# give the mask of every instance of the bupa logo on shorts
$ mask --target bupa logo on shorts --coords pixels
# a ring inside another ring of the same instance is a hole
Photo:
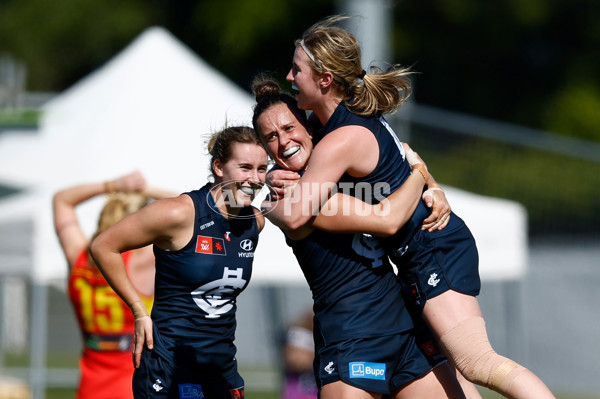
[[[195,398],[204,399],[205,397],[203,393],[201,385],[197,384],[186,383],[186,384],[178,384],[179,390],[179,399],[190,399]]]
[[[385,380],[386,363],[355,362],[349,362],[349,374],[350,378],[359,378],[368,379]]]
[[[214,255],[226,255],[226,252],[224,244],[224,239],[206,236],[197,236],[197,241],[195,251],[197,253],[209,254]]]

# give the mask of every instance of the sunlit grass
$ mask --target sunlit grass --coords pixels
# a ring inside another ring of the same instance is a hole
[[[72,368],[77,367],[78,358],[76,353],[63,351],[54,353],[51,351],[48,355],[47,363],[49,367],[58,368]],[[74,399],[76,390],[76,387],[53,387],[46,389],[46,399]],[[262,391],[255,389],[246,389],[246,399],[281,399],[278,391]],[[28,363],[28,354],[23,354],[17,355],[9,354],[5,358],[5,366],[12,367],[26,367]],[[554,392],[558,399],[600,399],[600,395],[588,395]],[[483,399],[502,399],[502,396],[490,390],[483,388],[479,388]],[[239,370],[244,376],[244,371],[248,374],[249,370]],[[268,373],[272,379],[272,369],[270,374]],[[253,369],[256,372],[260,372],[260,370]]]
[[[37,126],[38,124],[41,113],[39,110],[33,109],[0,109],[0,125],[5,126]]]

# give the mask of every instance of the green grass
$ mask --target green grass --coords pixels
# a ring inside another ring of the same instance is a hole
[[[73,399],[75,396],[75,389],[71,388],[52,388],[46,390],[46,399]]]
[[[46,399],[70,399],[74,398],[75,390],[73,389],[59,388],[55,388],[46,390]],[[279,399],[279,396],[277,392],[269,392],[247,391],[245,395],[247,399]],[[557,394],[557,399],[600,399],[600,396],[586,396],[566,394]],[[497,393],[487,390],[485,391],[481,391],[483,399],[502,399],[503,397]]]
[[[37,126],[39,121],[41,112],[36,109],[0,109],[0,125],[7,126],[12,126],[16,127],[25,126]]]
[[[58,353],[49,352],[48,357],[48,363],[51,367],[68,368],[77,366],[78,353],[67,353],[63,351]],[[46,399],[74,399],[76,388],[72,387],[55,387],[46,389]],[[279,392],[268,391],[246,390],[246,399],[280,399]],[[27,365],[28,359],[27,354],[15,355],[9,355],[4,358],[6,366],[23,367]],[[600,395],[581,395],[557,392],[554,392],[558,399],[600,399]],[[502,396],[494,392],[484,388],[479,388],[483,399],[502,399]],[[242,376],[245,371],[248,373],[249,371],[241,369]],[[255,372],[260,371],[253,368]]]
[[[75,396],[75,389],[69,388],[54,388],[46,390],[46,399],[73,399]],[[264,392],[250,391],[246,391],[245,394],[246,399],[279,399],[278,393],[274,392]]]

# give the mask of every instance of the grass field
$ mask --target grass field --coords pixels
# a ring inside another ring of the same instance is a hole
[[[48,389],[46,392],[46,399],[70,399],[74,398],[74,389]],[[246,399],[279,399],[277,392],[264,392],[246,391]],[[557,395],[557,399],[600,399],[600,396],[581,396],[564,394],[566,395]],[[504,397],[496,393],[488,390],[482,392],[483,399],[500,399]]]
[[[62,387],[58,388],[54,387],[46,389],[46,399],[73,399],[75,396],[76,387]],[[261,387],[255,383],[254,389],[246,389],[246,399],[280,399],[279,393],[275,391],[263,391],[257,390],[257,386]],[[554,392],[557,398],[558,399],[600,399],[600,395],[588,395]],[[483,399],[502,399],[502,396],[494,392],[484,388],[479,388]],[[76,383],[76,379],[73,379],[72,384]],[[266,384],[273,387],[273,384]],[[241,371],[243,376],[243,371]]]
[[[77,353],[65,353],[63,352],[55,353],[50,352],[48,359],[48,363],[55,367],[61,367],[70,368],[77,364]],[[68,388],[48,388],[46,391],[46,399],[73,399],[75,396],[75,388],[70,387]],[[280,399],[278,392],[268,391],[259,391],[255,389],[253,390],[246,390],[246,399]],[[558,399],[600,399],[600,395],[582,395],[557,392],[554,393]],[[27,357],[22,355],[20,356],[9,356],[5,357],[5,366],[25,366],[27,362]],[[503,396],[481,387],[480,391],[482,395],[483,399],[502,399]],[[248,367],[245,371],[242,367],[240,371],[242,375],[246,374],[247,378],[255,372],[260,374],[260,370]]]

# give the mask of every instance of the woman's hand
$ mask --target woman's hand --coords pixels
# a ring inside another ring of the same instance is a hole
[[[132,352],[134,367],[139,368],[141,361],[141,355],[145,344],[149,350],[153,350],[153,344],[152,321],[149,315],[146,315],[135,319],[135,328],[133,340],[133,354]]]
[[[140,364],[142,352],[145,344],[151,351],[153,348],[153,342],[152,321],[144,304],[140,299],[129,306],[130,307],[134,316],[135,322],[135,326],[133,342],[133,359],[134,367],[138,368]]]
[[[147,183],[144,177],[140,171],[135,171],[120,177],[114,180],[114,189],[119,192],[139,192],[143,191],[146,187]]]
[[[428,207],[433,208],[431,213],[423,222],[422,230],[426,230],[430,232],[437,230],[441,230],[446,227],[449,222],[451,213],[451,207],[447,200],[444,191],[439,187],[432,187],[425,191],[422,197]]]
[[[426,230],[430,232],[437,230],[441,230],[446,227],[450,219],[451,207],[447,200],[444,192],[440,186],[436,183],[434,178],[429,173],[426,178],[424,173],[423,175],[426,179],[426,183],[429,188],[423,193],[422,197],[428,207],[433,208],[431,214],[423,222],[422,230]],[[403,146],[405,150],[407,160],[412,167],[419,164],[424,164],[427,170],[425,163],[422,159],[408,144],[403,142]]]
[[[286,191],[286,187],[293,187],[297,183],[300,178],[300,174],[296,172],[277,168],[272,170],[267,174],[266,179],[266,184],[270,189],[273,199],[278,200],[284,198]]]

